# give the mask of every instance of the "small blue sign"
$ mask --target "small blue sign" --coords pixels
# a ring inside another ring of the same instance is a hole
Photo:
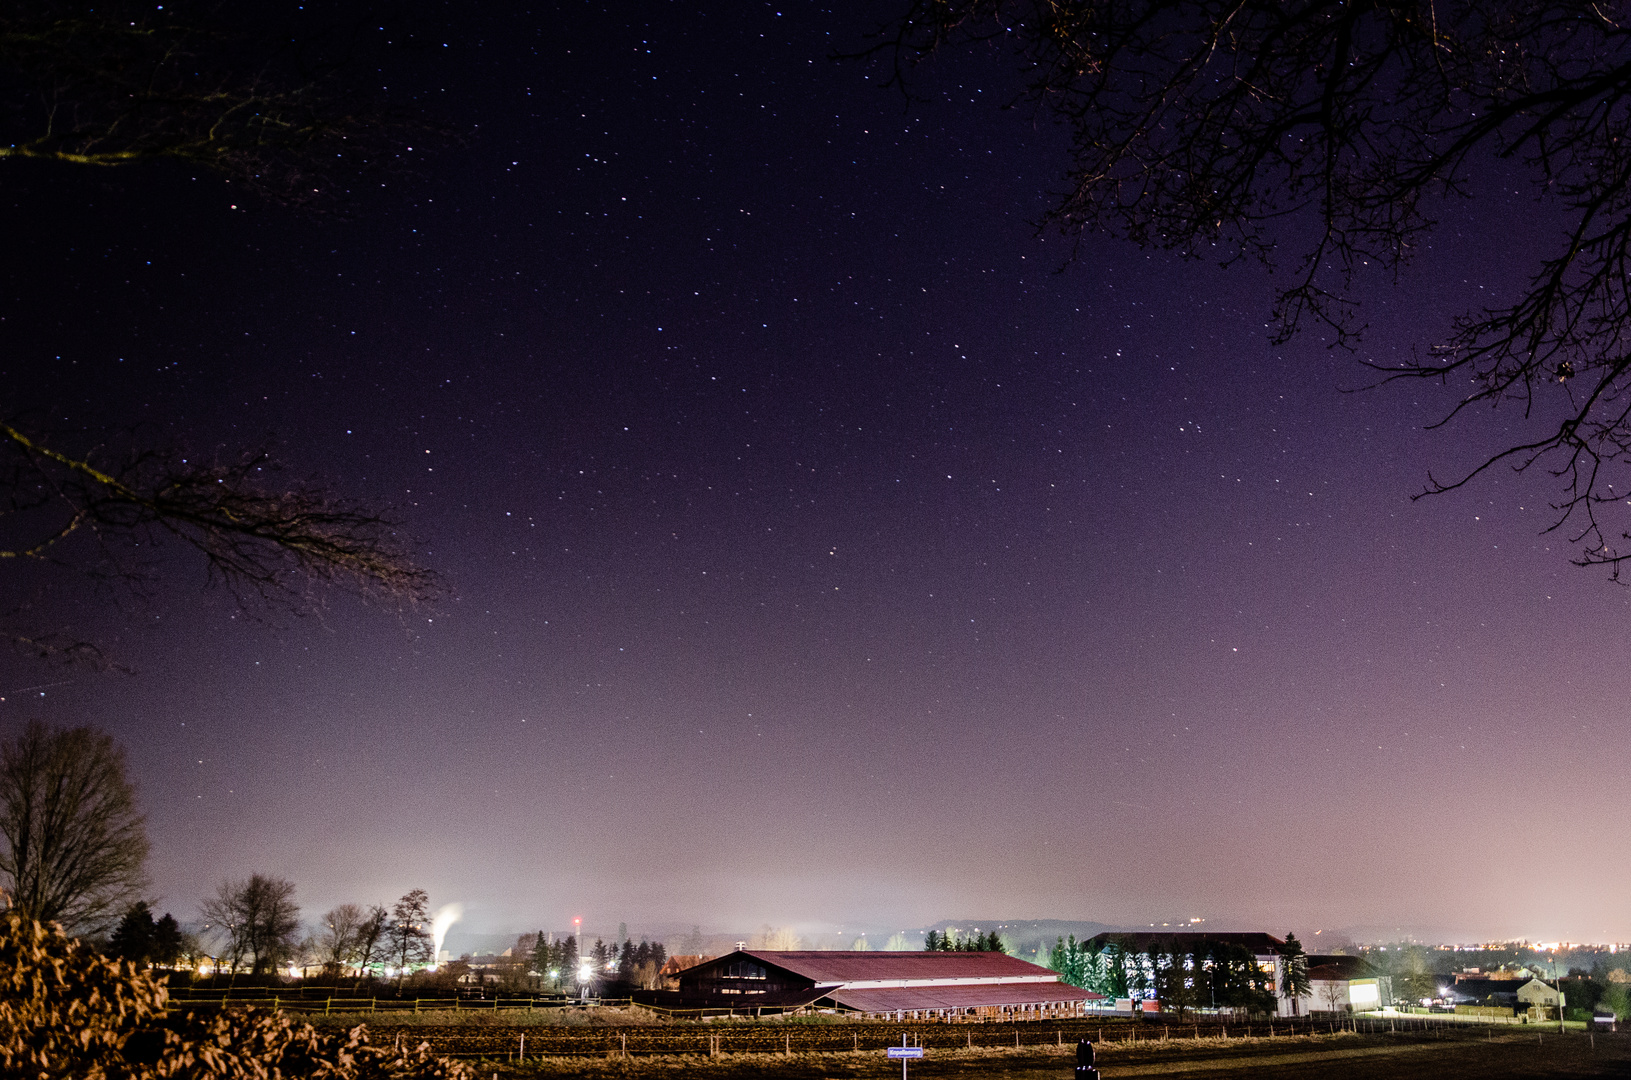
[[[923,1047],[896,1047],[892,1046],[887,1048],[887,1058],[892,1059],[921,1059],[926,1055]]]

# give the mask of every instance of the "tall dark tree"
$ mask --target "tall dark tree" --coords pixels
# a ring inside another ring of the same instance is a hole
[[[246,964],[253,975],[265,975],[275,970],[292,955],[300,929],[299,908],[294,899],[295,887],[292,882],[267,875],[254,874],[245,881],[223,881],[214,895],[203,902],[200,909],[211,930],[222,943],[229,968],[235,972]]]
[[[155,924],[152,937],[151,959],[153,963],[166,967],[172,967],[178,963],[185,944],[185,938],[179,924],[172,914],[166,912]]]
[[[1102,992],[1113,999],[1129,997],[1132,987],[1133,978],[1129,968],[1127,950],[1116,942],[1106,943],[1101,955],[1106,974],[1105,981],[1106,987]]]
[[[359,905],[348,903],[339,905],[322,915],[317,941],[320,960],[337,975],[355,964],[359,933],[366,916],[364,910]]]
[[[1296,1001],[1311,994],[1312,988],[1308,972],[1308,960],[1303,947],[1294,934],[1288,932],[1284,944],[1279,951],[1279,989],[1282,996]]]
[[[941,936],[939,932],[934,930],[929,930],[925,936],[925,940],[924,951],[932,952],[941,950]]]
[[[384,933],[389,944],[389,955],[397,967],[399,985],[411,965],[428,963],[432,960],[433,938],[430,929],[431,918],[428,909],[428,897],[424,890],[414,889],[400,898],[392,908],[390,921]]]
[[[135,790],[126,774],[124,751],[108,736],[89,728],[61,730],[31,721],[17,737],[0,742],[0,884],[13,905],[42,922],[59,922],[72,934],[104,931],[138,896],[146,884],[144,869],[149,848],[143,816],[137,811]]]
[[[1360,275],[1391,276],[1426,242],[1453,204],[1475,192],[1481,175],[1529,191],[1557,230],[1551,247],[1526,251],[1528,282],[1465,313],[1409,360],[1374,365],[1379,380],[1431,380],[1454,385],[1459,398],[1444,421],[1476,406],[1514,405],[1529,425],[1523,438],[1492,446],[1479,464],[1441,479],[1429,473],[1423,495],[1452,490],[1496,466],[1556,478],[1553,525],[1577,544],[1577,564],[1618,566],[1630,556],[1631,478],[1631,151],[1631,34],[1620,10],[1593,0],[1394,0],[911,0],[875,47],[903,77],[916,61],[953,43],[996,39],[1017,51],[1034,100],[1070,126],[1071,158],[1060,196],[1044,219],[1069,237],[1099,229],[1191,257],[1290,265],[1272,311],[1278,342],[1311,325],[1334,343],[1354,346],[1365,326],[1355,288]]]
[[[115,929],[109,941],[109,952],[114,956],[140,966],[146,966],[154,959],[156,930],[156,925],[148,905],[144,902],[138,902],[128,910]]]
[[[558,972],[556,965],[556,946],[551,945],[546,934],[540,930],[536,935],[531,957],[531,966],[545,987],[558,982]],[[551,970],[557,971],[557,977],[551,977]]]
[[[567,937],[560,947],[558,963],[561,978],[566,986],[579,985],[581,965],[577,935]]]
[[[360,986],[362,979],[368,976],[372,964],[387,960],[387,947],[386,934],[391,915],[383,905],[376,904],[370,906],[364,914],[362,922],[357,931],[355,952],[358,971],[357,985]]]

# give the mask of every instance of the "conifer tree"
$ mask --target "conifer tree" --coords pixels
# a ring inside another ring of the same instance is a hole
[[[567,937],[561,948],[558,961],[564,979],[570,983],[575,984],[578,977],[578,972],[581,965],[577,939],[575,935]]]
[[[184,943],[183,935],[178,923],[172,914],[166,913],[155,924],[152,940],[152,948],[150,958],[156,964],[168,967],[174,965],[178,962]]]
[[[156,926],[146,902],[138,902],[129,908],[115,930],[109,943],[109,950],[112,955],[140,966],[146,966],[153,958]]]
[[[1307,957],[1303,947],[1294,934],[1288,932],[1284,944],[1280,950],[1280,989],[1282,996],[1295,1000],[1310,995],[1312,991],[1308,971]]]

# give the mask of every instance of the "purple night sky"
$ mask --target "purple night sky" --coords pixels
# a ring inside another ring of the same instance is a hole
[[[45,617],[107,643],[136,675],[49,670],[15,654],[4,661],[0,734],[32,718],[99,725],[126,744],[149,818],[159,907],[187,920],[220,879],[264,871],[293,879],[308,918],[339,902],[388,902],[414,886],[466,906],[471,930],[659,925],[919,926],[941,918],[1055,918],[1137,923],[1195,916],[1256,929],[1442,927],[1475,935],[1631,940],[1631,878],[1622,825],[1627,707],[1612,673],[1631,661],[1631,593],[1569,563],[1568,539],[1548,534],[1548,478],[1502,473],[1434,500],[1408,497],[1525,431],[1517,412],[1480,413],[1430,433],[1458,391],[1422,383],[1359,394],[1366,371],[1312,334],[1273,348],[1266,328],[1275,279],[1091,237],[1061,274],[1068,244],[1031,228],[1063,167],[1063,133],[1015,99],[1013,64],[996,55],[947,56],[923,71],[910,109],[875,68],[829,60],[894,10],[884,6],[693,8],[562,5],[531,10],[424,5],[373,21],[367,43],[392,101],[429,104],[472,136],[321,218],[246,201],[218,180],[174,169],[84,172],[6,163],[1,371],[16,409],[70,424],[156,422],[205,449],[277,438],[291,471],[398,508],[455,597],[402,616],[332,595],[318,618],[248,623],[178,549],[156,599],[122,607],[54,578]],[[1384,362],[1440,335],[1456,312],[1506,295],[1554,230],[1494,174],[1474,200],[1444,208],[1443,226],[1401,281],[1366,280],[1364,357]]]

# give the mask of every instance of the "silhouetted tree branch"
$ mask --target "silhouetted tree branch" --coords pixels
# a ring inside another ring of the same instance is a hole
[[[1073,237],[1097,229],[1192,256],[1291,265],[1294,272],[1273,309],[1279,342],[1312,323],[1350,348],[1364,330],[1352,293],[1356,275],[1369,266],[1396,272],[1437,223],[1431,212],[1446,197],[1465,195],[1474,172],[1492,166],[1527,174],[1534,192],[1566,225],[1556,249],[1539,257],[1526,287],[1512,302],[1461,315],[1446,338],[1400,366],[1377,366],[1383,379],[1433,378],[1467,388],[1446,421],[1473,405],[1514,403],[1545,430],[1538,438],[1493,453],[1468,474],[1429,483],[1422,495],[1451,491],[1496,465],[1547,471],[1561,483],[1554,524],[1580,546],[1577,564],[1619,566],[1631,556],[1624,524],[1631,443],[1631,26],[1612,5],[1575,0],[916,0],[868,51],[887,60],[903,86],[915,64],[948,45],[984,40],[1009,43],[1021,59],[1034,101],[1069,124],[1073,137],[1068,181],[1044,221]]]
[[[349,174],[373,164],[396,161],[418,141],[446,136],[420,118],[396,113],[339,81],[348,62],[343,58],[317,62],[285,42],[274,43],[211,20],[188,16],[180,5],[94,5],[12,3],[0,6],[0,158],[22,158],[107,167],[168,158],[208,169],[276,201],[308,204],[322,201]]]
[[[335,496],[314,484],[280,483],[280,467],[262,450],[222,463],[197,462],[176,447],[133,434],[117,457],[107,450],[78,457],[63,453],[12,424],[0,423],[0,561],[49,563],[141,591],[148,570],[134,558],[167,536],[190,546],[203,556],[209,582],[226,587],[240,602],[277,606],[298,613],[310,607],[313,585],[336,586],[361,596],[411,604],[432,598],[441,587],[435,574],[416,564],[390,515]],[[43,655],[98,657],[93,645],[18,635],[19,643]]]

